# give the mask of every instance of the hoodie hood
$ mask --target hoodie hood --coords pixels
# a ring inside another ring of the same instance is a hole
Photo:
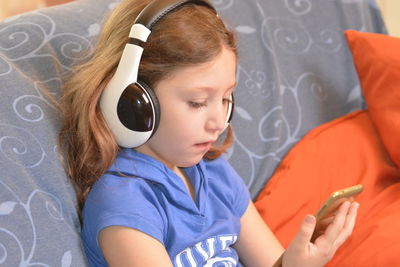
[[[110,174],[114,176],[119,176],[129,178],[138,178],[143,179],[148,183],[157,184],[157,186],[171,202],[183,207],[188,207],[187,202],[194,202],[191,212],[200,213],[205,209],[202,207],[200,199],[205,199],[207,190],[207,184],[204,173],[205,168],[205,164],[203,160],[193,166],[185,168],[182,168],[183,171],[190,180],[195,190],[195,200],[192,199],[183,181],[178,175],[157,159],[132,149],[124,149],[119,153],[115,162],[109,169],[106,174]]]

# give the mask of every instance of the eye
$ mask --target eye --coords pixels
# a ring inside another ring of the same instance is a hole
[[[206,101],[202,102],[189,101],[188,104],[191,108],[195,108],[196,109],[200,108],[205,107],[207,106],[207,102]]]

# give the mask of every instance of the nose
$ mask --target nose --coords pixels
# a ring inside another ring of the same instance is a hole
[[[227,106],[225,105],[218,105],[214,108],[209,110],[208,114],[208,118],[206,124],[206,129],[212,131],[222,131],[226,128],[227,114]]]

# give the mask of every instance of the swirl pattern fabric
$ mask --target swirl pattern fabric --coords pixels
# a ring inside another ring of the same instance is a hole
[[[0,266],[85,266],[86,262],[81,246],[79,235],[80,227],[75,207],[76,203],[73,189],[68,180],[57,156],[57,134],[60,124],[60,118],[56,106],[45,94],[59,96],[66,76],[71,72],[71,64],[87,60],[81,53],[85,50],[91,50],[100,30],[104,14],[116,5],[118,1],[110,0],[78,0],[69,4],[35,11],[0,22],[0,224]],[[238,34],[240,56],[237,75],[236,106],[232,124],[236,141],[228,155],[230,162],[244,179],[254,199],[263,187],[287,151],[309,130],[323,123],[363,107],[363,102],[356,73],[341,31],[348,29],[373,32],[386,32],[380,14],[373,0],[286,0],[282,1],[264,0],[213,0],[218,12]]]
[[[56,104],[50,101],[46,94],[58,96],[61,92],[65,75],[69,73],[72,63],[87,60],[81,55],[84,50],[92,49],[94,41],[100,30],[99,21],[103,13],[113,7],[112,2],[103,0],[101,4],[94,5],[88,1],[84,1],[37,11],[7,19],[0,24],[0,115],[0,178],[0,266],[86,266],[86,259],[83,252],[79,233],[80,229],[73,189],[66,176],[57,154],[57,134],[60,124],[60,117]]]
[[[261,1],[243,1],[222,0],[214,2],[222,17],[238,32],[239,48],[238,84],[235,97],[235,113],[232,121],[236,142],[231,151],[230,161],[246,181],[254,199],[272,175],[276,167],[288,150],[310,130],[323,123],[363,107],[364,102],[350,52],[344,39],[343,30],[350,29],[372,32],[386,32],[380,13],[374,1],[352,0],[327,1],[309,0]]]

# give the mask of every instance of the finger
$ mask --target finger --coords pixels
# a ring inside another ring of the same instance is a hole
[[[324,235],[324,239],[329,242],[328,243],[332,244],[337,238],[341,232],[343,228],[346,221],[346,219],[350,206],[350,202],[346,201],[340,206],[340,207],[332,223],[327,227],[325,232]]]
[[[292,243],[293,246],[300,249],[305,248],[309,243],[311,239],[313,232],[315,228],[316,221],[315,217],[311,215],[307,215],[303,221],[297,234]]]
[[[335,218],[335,217],[333,214],[332,216],[325,218],[319,221],[320,222],[316,225],[320,227],[321,231],[326,229],[330,224],[332,224]]]
[[[347,214],[345,223],[341,233],[339,235],[335,243],[336,246],[339,247],[344,243],[351,234],[353,232],[359,207],[359,203],[355,202],[353,202],[350,207],[348,214]]]
[[[318,222],[317,223],[315,227],[313,235],[311,239],[311,242],[315,242],[316,239],[324,233],[326,229],[333,221],[335,217],[333,215],[329,217],[323,219]]]

